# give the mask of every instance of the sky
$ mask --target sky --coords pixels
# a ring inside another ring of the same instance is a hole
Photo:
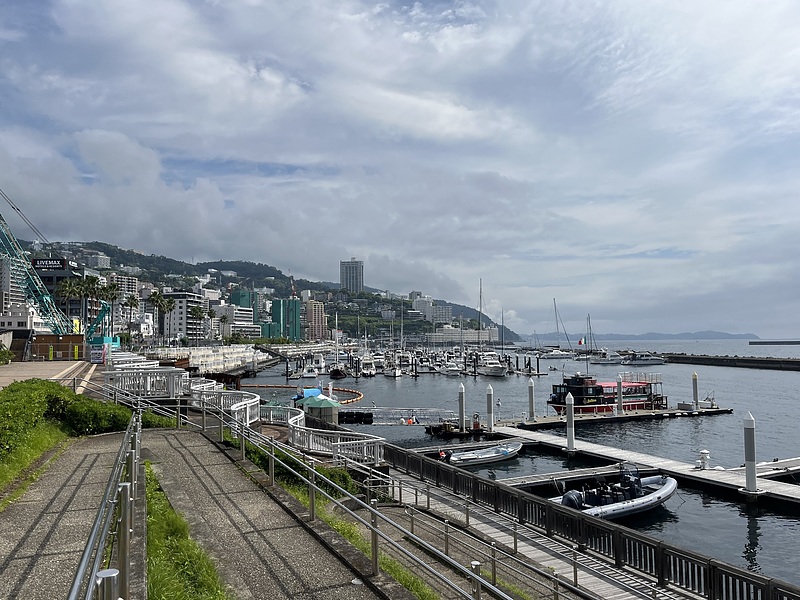
[[[298,278],[338,282],[340,260],[363,259],[365,286],[398,293],[417,292],[476,308],[521,335],[555,332],[554,303],[568,332],[585,331],[588,316],[594,334],[716,330],[772,338],[800,338],[800,203],[800,4],[793,1],[587,1],[362,2],[355,0],[54,0],[5,0],[0,7],[0,186],[49,241],[97,241],[186,261],[243,260],[266,263]],[[18,238],[36,237],[5,202],[0,210]]]

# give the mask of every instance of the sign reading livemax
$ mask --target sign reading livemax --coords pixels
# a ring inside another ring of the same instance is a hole
[[[64,259],[43,258],[41,259],[33,259],[32,262],[34,268],[38,270],[65,270],[68,262]]]

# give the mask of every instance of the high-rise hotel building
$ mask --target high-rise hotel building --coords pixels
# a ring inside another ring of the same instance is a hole
[[[350,261],[340,261],[340,288],[355,293],[363,292],[364,283],[363,278],[363,261],[357,260],[353,256]]]

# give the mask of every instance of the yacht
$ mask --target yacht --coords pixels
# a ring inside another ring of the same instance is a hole
[[[638,366],[661,365],[665,363],[667,359],[646,352],[640,353],[633,352],[626,358],[622,361],[622,365]]]
[[[313,364],[307,364],[304,368],[300,375],[300,378],[311,379],[317,379],[319,376],[319,371],[315,368]]]
[[[366,354],[361,357],[361,376],[366,377],[374,377],[377,372],[375,362],[372,356],[368,354]]]
[[[500,377],[504,377],[507,373],[508,369],[506,365],[501,362],[496,352],[492,351],[483,351],[478,354],[477,365],[477,373],[485,376]]]

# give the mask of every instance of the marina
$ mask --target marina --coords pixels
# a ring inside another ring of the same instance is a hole
[[[659,509],[627,518],[624,525],[680,546],[687,546],[735,565],[765,573],[799,585],[793,549],[800,540],[800,520],[793,516],[797,511],[747,502],[737,490],[742,474],[720,496],[703,481],[711,475],[694,468],[702,450],[707,450],[710,471],[719,466],[732,471],[727,478],[743,467],[742,418],[751,411],[756,423],[758,470],[764,473],[776,457],[780,466],[771,472],[783,480],[794,475],[790,459],[800,456],[792,420],[784,417],[793,412],[797,376],[791,372],[698,366],[669,362],[654,368],[662,374],[664,389],[675,417],[655,417],[650,413],[630,414],[624,422],[615,422],[613,415],[576,417],[576,446],[581,449],[586,442],[623,451],[641,452],[680,463],[679,491]],[[347,406],[347,410],[369,411],[372,403],[388,414],[397,408],[407,414],[418,410],[441,411],[441,416],[453,415],[458,409],[458,385],[465,385],[465,411],[468,416],[478,412],[485,424],[488,384],[494,388],[494,419],[514,437],[521,433],[517,423],[528,420],[527,435],[554,436],[551,445],[529,446],[516,459],[493,465],[469,467],[472,472],[487,478],[511,482],[540,478],[545,486],[552,475],[603,468],[592,455],[568,456],[560,450],[565,444],[565,423],[544,405],[553,383],[563,377],[560,372],[535,379],[535,425],[529,411],[527,375],[501,378],[428,376],[422,377],[348,379],[341,383],[364,394],[363,401]],[[351,429],[385,437],[389,443],[416,450],[435,452],[440,448],[458,448],[490,443],[484,436],[446,439],[430,436],[422,424],[399,427],[399,413],[394,424],[348,425]],[[633,347],[663,355],[690,350],[696,354],[722,355],[776,353],[776,348],[749,348],[744,340],[724,340],[707,342],[623,343],[614,348]],[[691,411],[677,411],[678,402],[692,404],[692,374],[698,372],[700,397],[714,396],[724,413],[691,416]],[[618,365],[592,365],[589,371],[609,381],[623,368]],[[263,372],[252,382],[280,382],[280,372]],[[800,348],[786,348],[786,358],[800,358]],[[571,370],[587,368],[575,360],[566,366]]]

